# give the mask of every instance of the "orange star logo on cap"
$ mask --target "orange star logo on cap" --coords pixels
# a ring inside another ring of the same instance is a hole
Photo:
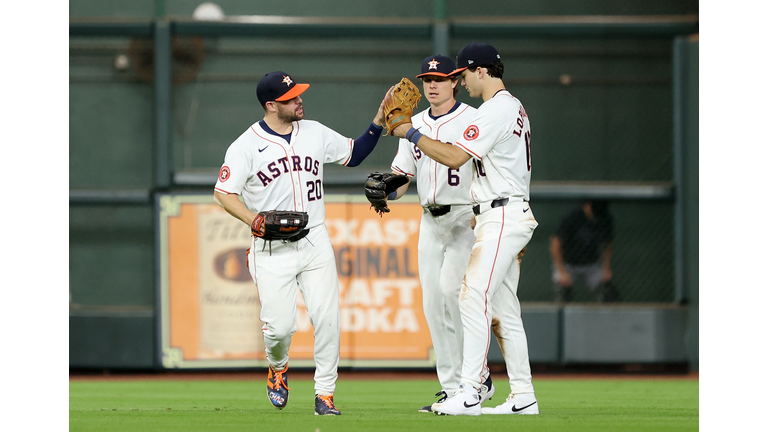
[[[290,76],[284,76],[284,78],[282,82],[285,83],[290,86],[293,82]]]
[[[433,70],[433,69],[437,70],[437,65],[440,64],[439,62],[434,59],[432,61],[428,62],[429,66],[429,70]]]

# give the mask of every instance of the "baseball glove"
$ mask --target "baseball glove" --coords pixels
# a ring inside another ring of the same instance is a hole
[[[406,175],[390,173],[373,172],[369,175],[365,184],[365,194],[371,205],[379,215],[383,217],[383,213],[391,212],[387,205],[387,199],[388,195],[402,186],[409,182]]]
[[[386,98],[384,108],[384,115],[387,130],[385,134],[392,135],[394,129],[398,126],[405,123],[410,123],[413,112],[422,96],[417,87],[407,78],[403,77],[400,81]]]
[[[278,240],[295,241],[305,237],[309,230],[304,229],[307,225],[309,220],[309,216],[306,212],[288,211],[271,210],[259,212],[250,225],[253,236],[266,240]]]

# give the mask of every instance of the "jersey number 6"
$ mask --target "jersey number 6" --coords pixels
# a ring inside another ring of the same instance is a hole
[[[460,182],[460,177],[458,174],[459,170],[457,169],[449,168],[447,172],[448,176],[448,184],[451,186],[458,186]]]

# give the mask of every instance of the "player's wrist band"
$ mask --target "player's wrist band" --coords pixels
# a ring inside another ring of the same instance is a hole
[[[423,135],[420,131],[412,127],[406,134],[406,139],[411,142],[415,144],[417,144],[419,140]]]
[[[388,195],[388,199],[390,200],[394,200],[397,196],[397,190],[395,190]]]

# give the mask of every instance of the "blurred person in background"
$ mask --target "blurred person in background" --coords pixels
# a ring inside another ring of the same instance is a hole
[[[552,279],[554,284],[555,300],[559,302],[568,302],[573,300],[574,284],[582,280],[599,302],[619,300],[612,279],[611,261],[613,251],[614,229],[613,218],[608,209],[608,202],[604,200],[588,200],[564,217],[555,233],[550,239],[550,251],[553,263]]]

